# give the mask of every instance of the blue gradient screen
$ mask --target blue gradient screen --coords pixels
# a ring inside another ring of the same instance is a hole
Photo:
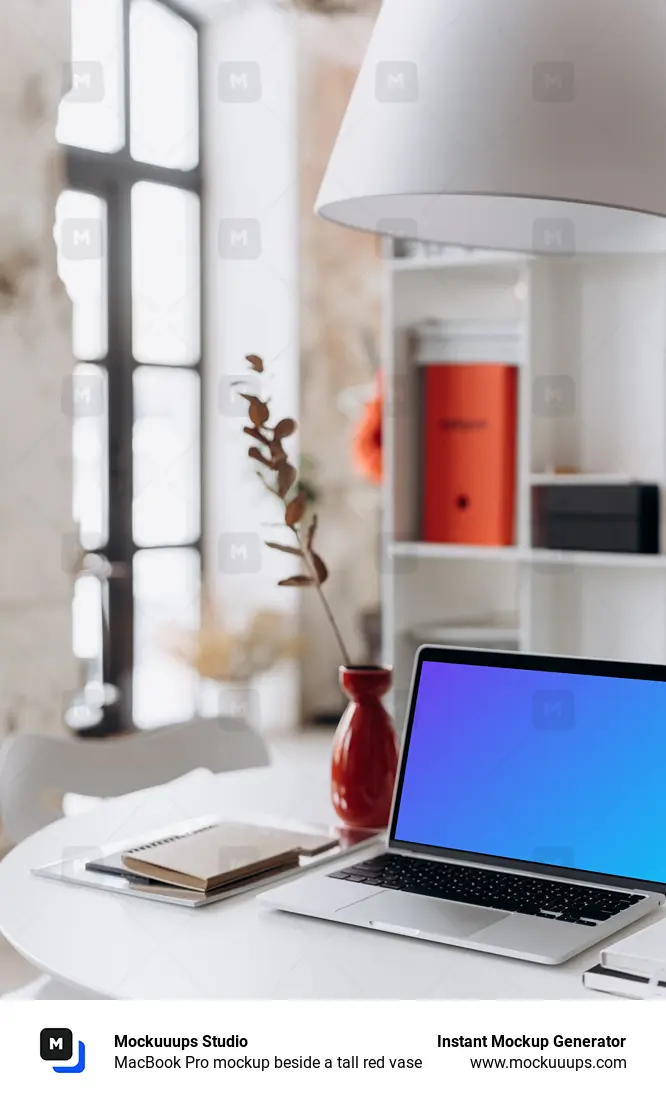
[[[425,661],[421,673],[394,836],[399,841],[547,864],[655,882],[666,882],[666,682]]]

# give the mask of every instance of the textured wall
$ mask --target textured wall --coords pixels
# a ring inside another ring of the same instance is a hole
[[[60,186],[61,164],[54,136],[57,108],[62,90],[63,65],[69,46],[68,0],[2,0],[0,7],[0,295],[0,657],[0,736],[12,727],[53,732],[60,730],[63,696],[76,682],[71,655],[70,582],[62,569],[63,539],[72,526],[70,475],[71,423],[62,411],[63,384],[71,365],[71,317],[69,303],[57,275],[52,230],[55,200]]]
[[[317,483],[322,495],[318,545],[332,573],[326,591],[355,661],[363,655],[358,615],[378,601],[377,547],[378,495],[354,474],[350,459],[351,421],[338,404],[343,391],[367,383],[373,374],[363,343],[363,332],[379,333],[380,265],[375,238],[330,225],[313,215],[313,205],[372,24],[363,17],[329,21],[315,16],[300,19],[300,95],[301,253],[301,449],[317,463]],[[337,669],[341,657],[314,594],[306,592],[302,605],[302,628],[306,638],[302,674],[302,702],[305,719],[317,711],[340,708]]]

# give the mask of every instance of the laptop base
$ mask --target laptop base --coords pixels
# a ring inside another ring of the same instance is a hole
[[[320,874],[312,874],[258,895],[259,902],[271,908],[381,932],[521,959],[545,965],[558,965],[623,929],[657,908],[664,899],[662,895],[651,894],[631,908],[594,927],[560,923],[542,918],[393,891],[336,879]]]

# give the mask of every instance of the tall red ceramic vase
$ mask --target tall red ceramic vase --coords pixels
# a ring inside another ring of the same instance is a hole
[[[337,728],[333,744],[332,771],[332,801],[337,814],[346,825],[357,828],[384,828],[388,825],[398,762],[398,741],[392,721],[381,700],[392,685],[392,669],[388,667],[341,667],[339,673],[341,686],[349,698],[349,702]]]

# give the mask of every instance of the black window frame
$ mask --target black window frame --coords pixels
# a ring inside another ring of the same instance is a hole
[[[203,575],[205,510],[204,441],[204,251],[203,126],[204,122],[203,101],[204,77],[201,21],[175,0],[153,0],[195,28],[198,40],[198,97],[199,155],[196,167],[189,169],[169,168],[136,160],[130,155],[130,13],[133,0],[122,0],[124,144],[117,152],[100,152],[66,144],[60,145],[65,158],[66,189],[94,195],[106,204],[107,316],[108,347],[103,357],[86,361],[106,369],[108,384],[108,542],[93,552],[109,562],[109,577],[103,601],[104,635],[103,668],[104,681],[117,689],[118,699],[104,708],[103,720],[93,729],[82,731],[87,735],[104,736],[134,729],[133,712],[134,630],[133,558],[137,551],[176,547],[197,550]],[[133,493],[133,431],[134,421],[133,376],[136,368],[145,364],[135,359],[132,346],[131,237],[131,195],[134,184],[146,181],[171,186],[196,194],[199,201],[200,256],[199,359],[193,363],[166,364],[150,363],[163,369],[190,369],[198,375],[200,388],[199,453],[200,519],[198,538],[184,543],[143,546],[134,543],[132,517]]]

